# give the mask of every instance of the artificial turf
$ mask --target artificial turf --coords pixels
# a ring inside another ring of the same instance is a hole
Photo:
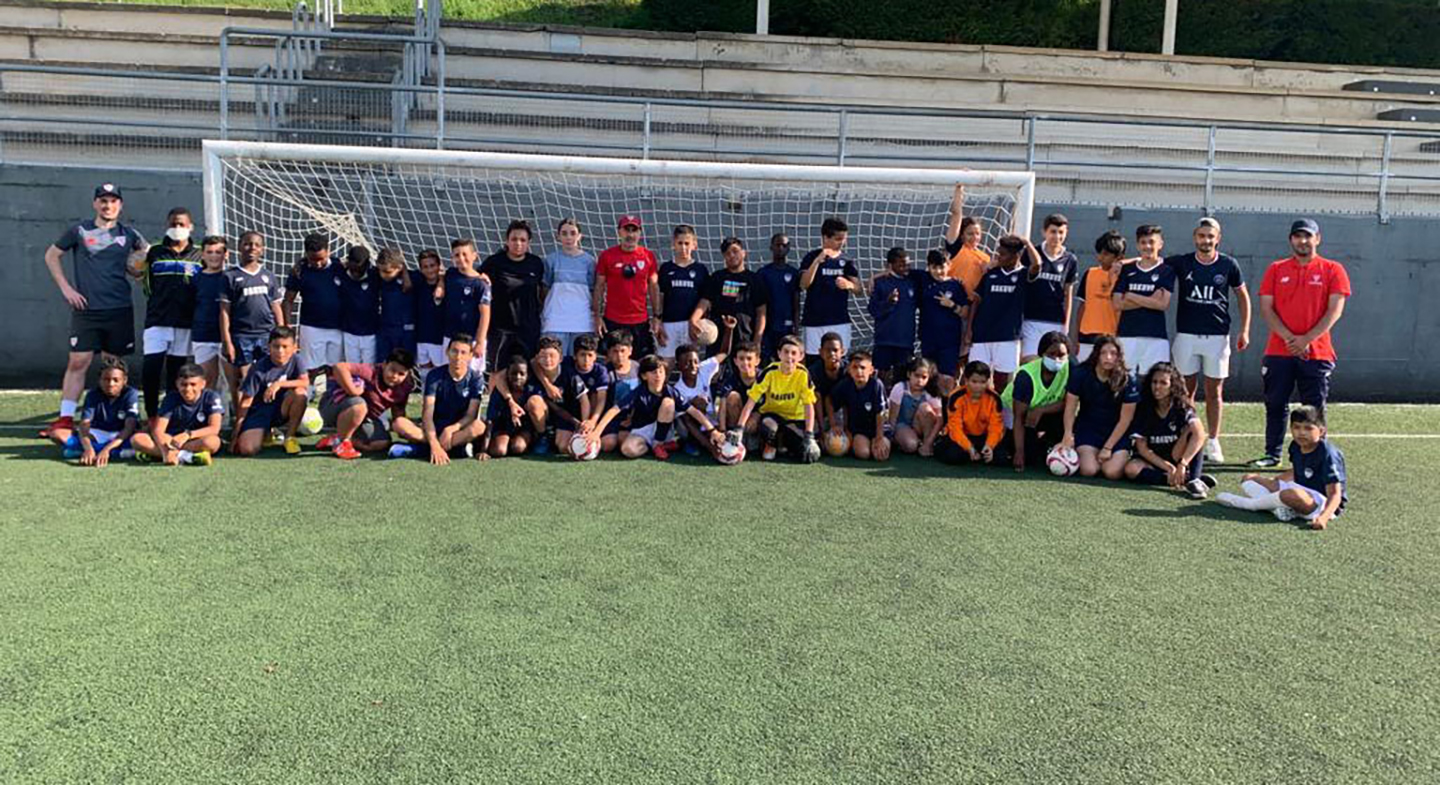
[[[574,462],[530,457],[433,468],[419,461],[339,461],[319,453],[219,459],[211,468],[119,465],[100,470],[70,466],[26,432],[54,407],[54,396],[3,395],[0,414],[0,782],[278,783],[303,782],[800,782],[1434,782],[1440,774],[1440,583],[1439,492],[1430,477],[1439,440],[1345,439],[1345,433],[1440,433],[1440,407],[1334,407],[1330,419],[1351,471],[1350,509],[1323,533],[1146,488],[941,466],[930,462],[708,465],[696,459]],[[1259,432],[1259,409],[1237,406],[1228,422],[1233,433]],[[1258,439],[1226,439],[1232,460],[1257,455]],[[1223,467],[1222,488],[1238,483],[1240,468]]]

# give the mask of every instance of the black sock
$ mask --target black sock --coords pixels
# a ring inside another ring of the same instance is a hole
[[[672,422],[657,421],[656,430],[656,442],[664,442],[669,441],[672,424]]]
[[[144,354],[142,369],[142,386],[146,412],[148,417],[156,416],[162,388],[162,376],[165,370],[166,354]]]

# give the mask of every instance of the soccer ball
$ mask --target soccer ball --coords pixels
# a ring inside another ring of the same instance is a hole
[[[1078,470],[1079,464],[1078,453],[1073,449],[1058,445],[1047,454],[1046,465],[1053,474],[1059,476],[1071,476]]]
[[[575,433],[570,440],[570,451],[572,456],[577,460],[586,461],[595,459],[598,455],[600,451],[600,444],[598,440],[592,444],[587,445],[585,434]]]
[[[851,445],[851,439],[843,433],[828,432],[825,437],[825,448],[827,453],[833,457],[839,457],[848,453]]]
[[[732,466],[741,463],[746,455],[746,450],[739,432],[731,431],[717,452],[717,461],[723,465]]]
[[[306,436],[312,436],[321,432],[324,427],[324,420],[318,408],[314,407],[308,407],[302,416],[299,428],[300,434]]]
[[[698,324],[698,329],[697,342],[699,346],[704,347],[712,345],[718,340],[719,334],[717,325],[711,319],[701,319]]]

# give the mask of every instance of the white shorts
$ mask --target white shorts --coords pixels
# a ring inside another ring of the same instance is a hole
[[[852,328],[850,324],[838,324],[840,325],[817,326],[807,326],[803,327],[804,350],[806,355],[819,355],[823,336],[829,332],[836,332],[841,338],[843,349],[848,352],[852,347]]]
[[[143,354],[149,355],[156,354],[164,354],[180,357],[189,356],[191,352],[190,330],[186,328],[181,328],[157,326],[144,328],[142,340]]]
[[[989,364],[993,373],[1014,373],[1019,367],[1020,347],[1020,340],[995,342],[977,343],[972,345],[968,357],[969,361],[980,361]]]
[[[445,346],[441,344],[417,343],[416,363],[418,367],[437,367],[448,364],[448,359],[446,355]]]
[[[1026,320],[1022,322],[1021,335],[1021,356],[1026,357],[1039,355],[1039,344],[1042,337],[1050,331],[1065,333],[1063,325],[1056,323]]]
[[[1124,353],[1126,362],[1132,373],[1141,376],[1147,373],[1154,364],[1161,362],[1168,362],[1171,358],[1170,345],[1167,339],[1152,337],[1119,337],[1118,341]]]
[[[1293,482],[1281,480],[1278,483],[1280,491],[1289,490],[1293,489],[1308,494],[1314,501],[1316,505],[1314,509],[1309,513],[1302,516],[1305,520],[1313,520],[1318,517],[1327,502],[1326,496],[1320,492]]]
[[[347,333],[342,333],[343,350],[342,350],[343,360],[348,363],[371,364],[376,363],[376,335],[358,335]]]
[[[342,334],[340,330],[320,328],[301,325],[299,329],[299,343],[300,353],[306,367],[313,370],[334,365],[342,360]]]
[[[657,423],[652,423],[637,429],[629,430],[628,437],[639,437],[646,443],[647,447],[653,447],[656,442],[655,432]]]
[[[1205,377],[1213,379],[1228,379],[1231,349],[1229,335],[1199,335],[1180,333],[1175,337],[1172,349],[1174,362],[1181,374],[1188,377],[1202,372]]]
[[[470,370],[483,378],[487,375],[486,362],[486,358],[484,354],[473,357],[469,364]],[[448,365],[448,358],[442,360],[441,365]]]
[[[657,348],[658,356],[665,359],[674,359],[677,348],[681,345],[692,342],[689,333],[689,321],[663,323],[663,330],[666,337],[666,343],[662,347],[657,340]]]
[[[193,358],[197,364],[204,364],[218,358],[221,352],[222,344],[218,342],[197,342],[192,344]]]
[[[92,428],[90,434],[94,443],[98,448],[104,446],[117,437],[119,432],[106,431]]]

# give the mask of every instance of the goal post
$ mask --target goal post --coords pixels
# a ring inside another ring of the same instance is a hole
[[[251,229],[265,236],[267,264],[278,270],[298,259],[306,233],[328,231],[338,254],[351,245],[399,248],[411,263],[421,249],[438,249],[444,257],[453,238],[474,237],[483,255],[499,247],[505,227],[514,219],[528,219],[536,231],[531,250],[541,256],[558,247],[554,231],[560,218],[577,218],[586,236],[581,245],[594,254],[615,243],[615,220],[632,213],[644,221],[644,242],[662,260],[670,258],[670,233],[675,224],[693,225],[700,241],[696,259],[715,270],[721,266],[719,242],[732,234],[744,241],[752,270],[770,262],[768,243],[773,233],[787,233],[795,251],[788,260],[797,267],[804,253],[820,245],[819,226],[826,217],[839,217],[849,225],[848,255],[856,261],[865,280],[884,269],[885,252],[896,245],[908,249],[913,266],[923,269],[926,252],[942,243],[955,184],[966,185],[965,214],[980,222],[987,251],[1006,233],[1028,235],[1032,219],[1035,178],[1031,172],[724,163],[206,140],[203,147],[206,230],[233,239]],[[863,296],[850,298],[857,346],[868,340],[870,321]]]

